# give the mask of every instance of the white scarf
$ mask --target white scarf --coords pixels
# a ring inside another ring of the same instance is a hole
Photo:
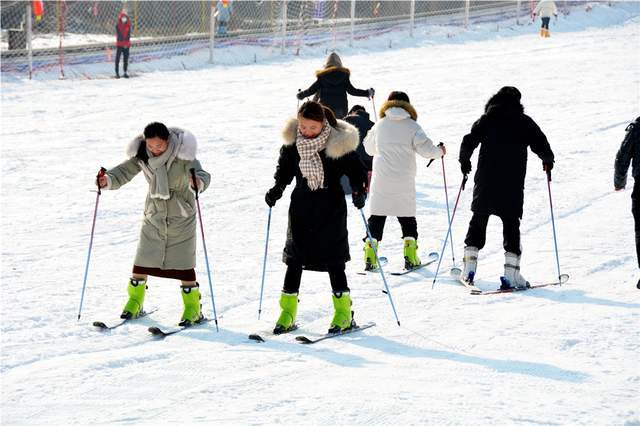
[[[147,148],[148,164],[142,163],[142,167],[149,184],[149,194],[151,198],[157,198],[165,200],[170,199],[168,176],[168,170],[177,156],[181,144],[174,135],[170,135],[167,149],[164,153],[158,156],[154,156]]]
[[[319,151],[325,148],[331,129],[331,127],[325,119],[323,123],[323,128],[319,135],[314,138],[307,138],[302,135],[298,128],[296,139],[296,145],[300,158],[299,167],[302,175],[307,181],[309,187],[313,192],[324,185],[324,171]]]

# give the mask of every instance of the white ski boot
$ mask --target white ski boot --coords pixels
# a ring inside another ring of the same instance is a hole
[[[506,288],[505,284],[508,284],[510,288],[517,288],[521,289],[529,287],[529,282],[521,275],[520,270],[520,262],[521,256],[514,253],[507,252],[505,253],[504,276],[504,281],[501,288]]]
[[[477,247],[467,246],[464,250],[463,264],[464,262],[463,271],[461,277],[464,280],[470,283],[474,282],[477,266],[477,262],[479,250]]]

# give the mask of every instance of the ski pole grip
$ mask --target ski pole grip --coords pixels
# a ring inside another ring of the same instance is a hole
[[[552,181],[551,174],[551,170],[546,170],[546,171],[548,182],[551,182]]]
[[[99,181],[99,178],[105,176],[107,169],[103,167],[101,167],[96,177],[96,183],[98,190],[98,194],[101,194],[101,189]]]
[[[197,201],[199,197],[199,191],[197,187],[197,180],[194,168],[190,168],[190,173],[193,180],[193,184],[195,185],[194,192],[195,190],[195,197]]]
[[[466,189],[465,188],[466,183],[468,179],[468,175],[466,173],[463,177],[462,185],[461,186],[462,190]]]

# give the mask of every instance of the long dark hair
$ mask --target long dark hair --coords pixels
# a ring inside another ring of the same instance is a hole
[[[315,121],[322,122],[326,119],[331,126],[335,128],[337,127],[337,120],[332,110],[318,102],[314,101],[305,101],[301,106],[298,111],[298,116]]]

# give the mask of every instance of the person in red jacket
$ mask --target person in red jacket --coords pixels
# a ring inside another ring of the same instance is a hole
[[[129,17],[124,9],[119,13],[116,28],[116,34],[117,38],[116,45],[117,49],[115,61],[115,70],[116,78],[120,78],[119,71],[119,65],[121,54],[123,57],[123,64],[124,78],[129,78],[127,72],[129,55],[131,30],[131,23]]]

